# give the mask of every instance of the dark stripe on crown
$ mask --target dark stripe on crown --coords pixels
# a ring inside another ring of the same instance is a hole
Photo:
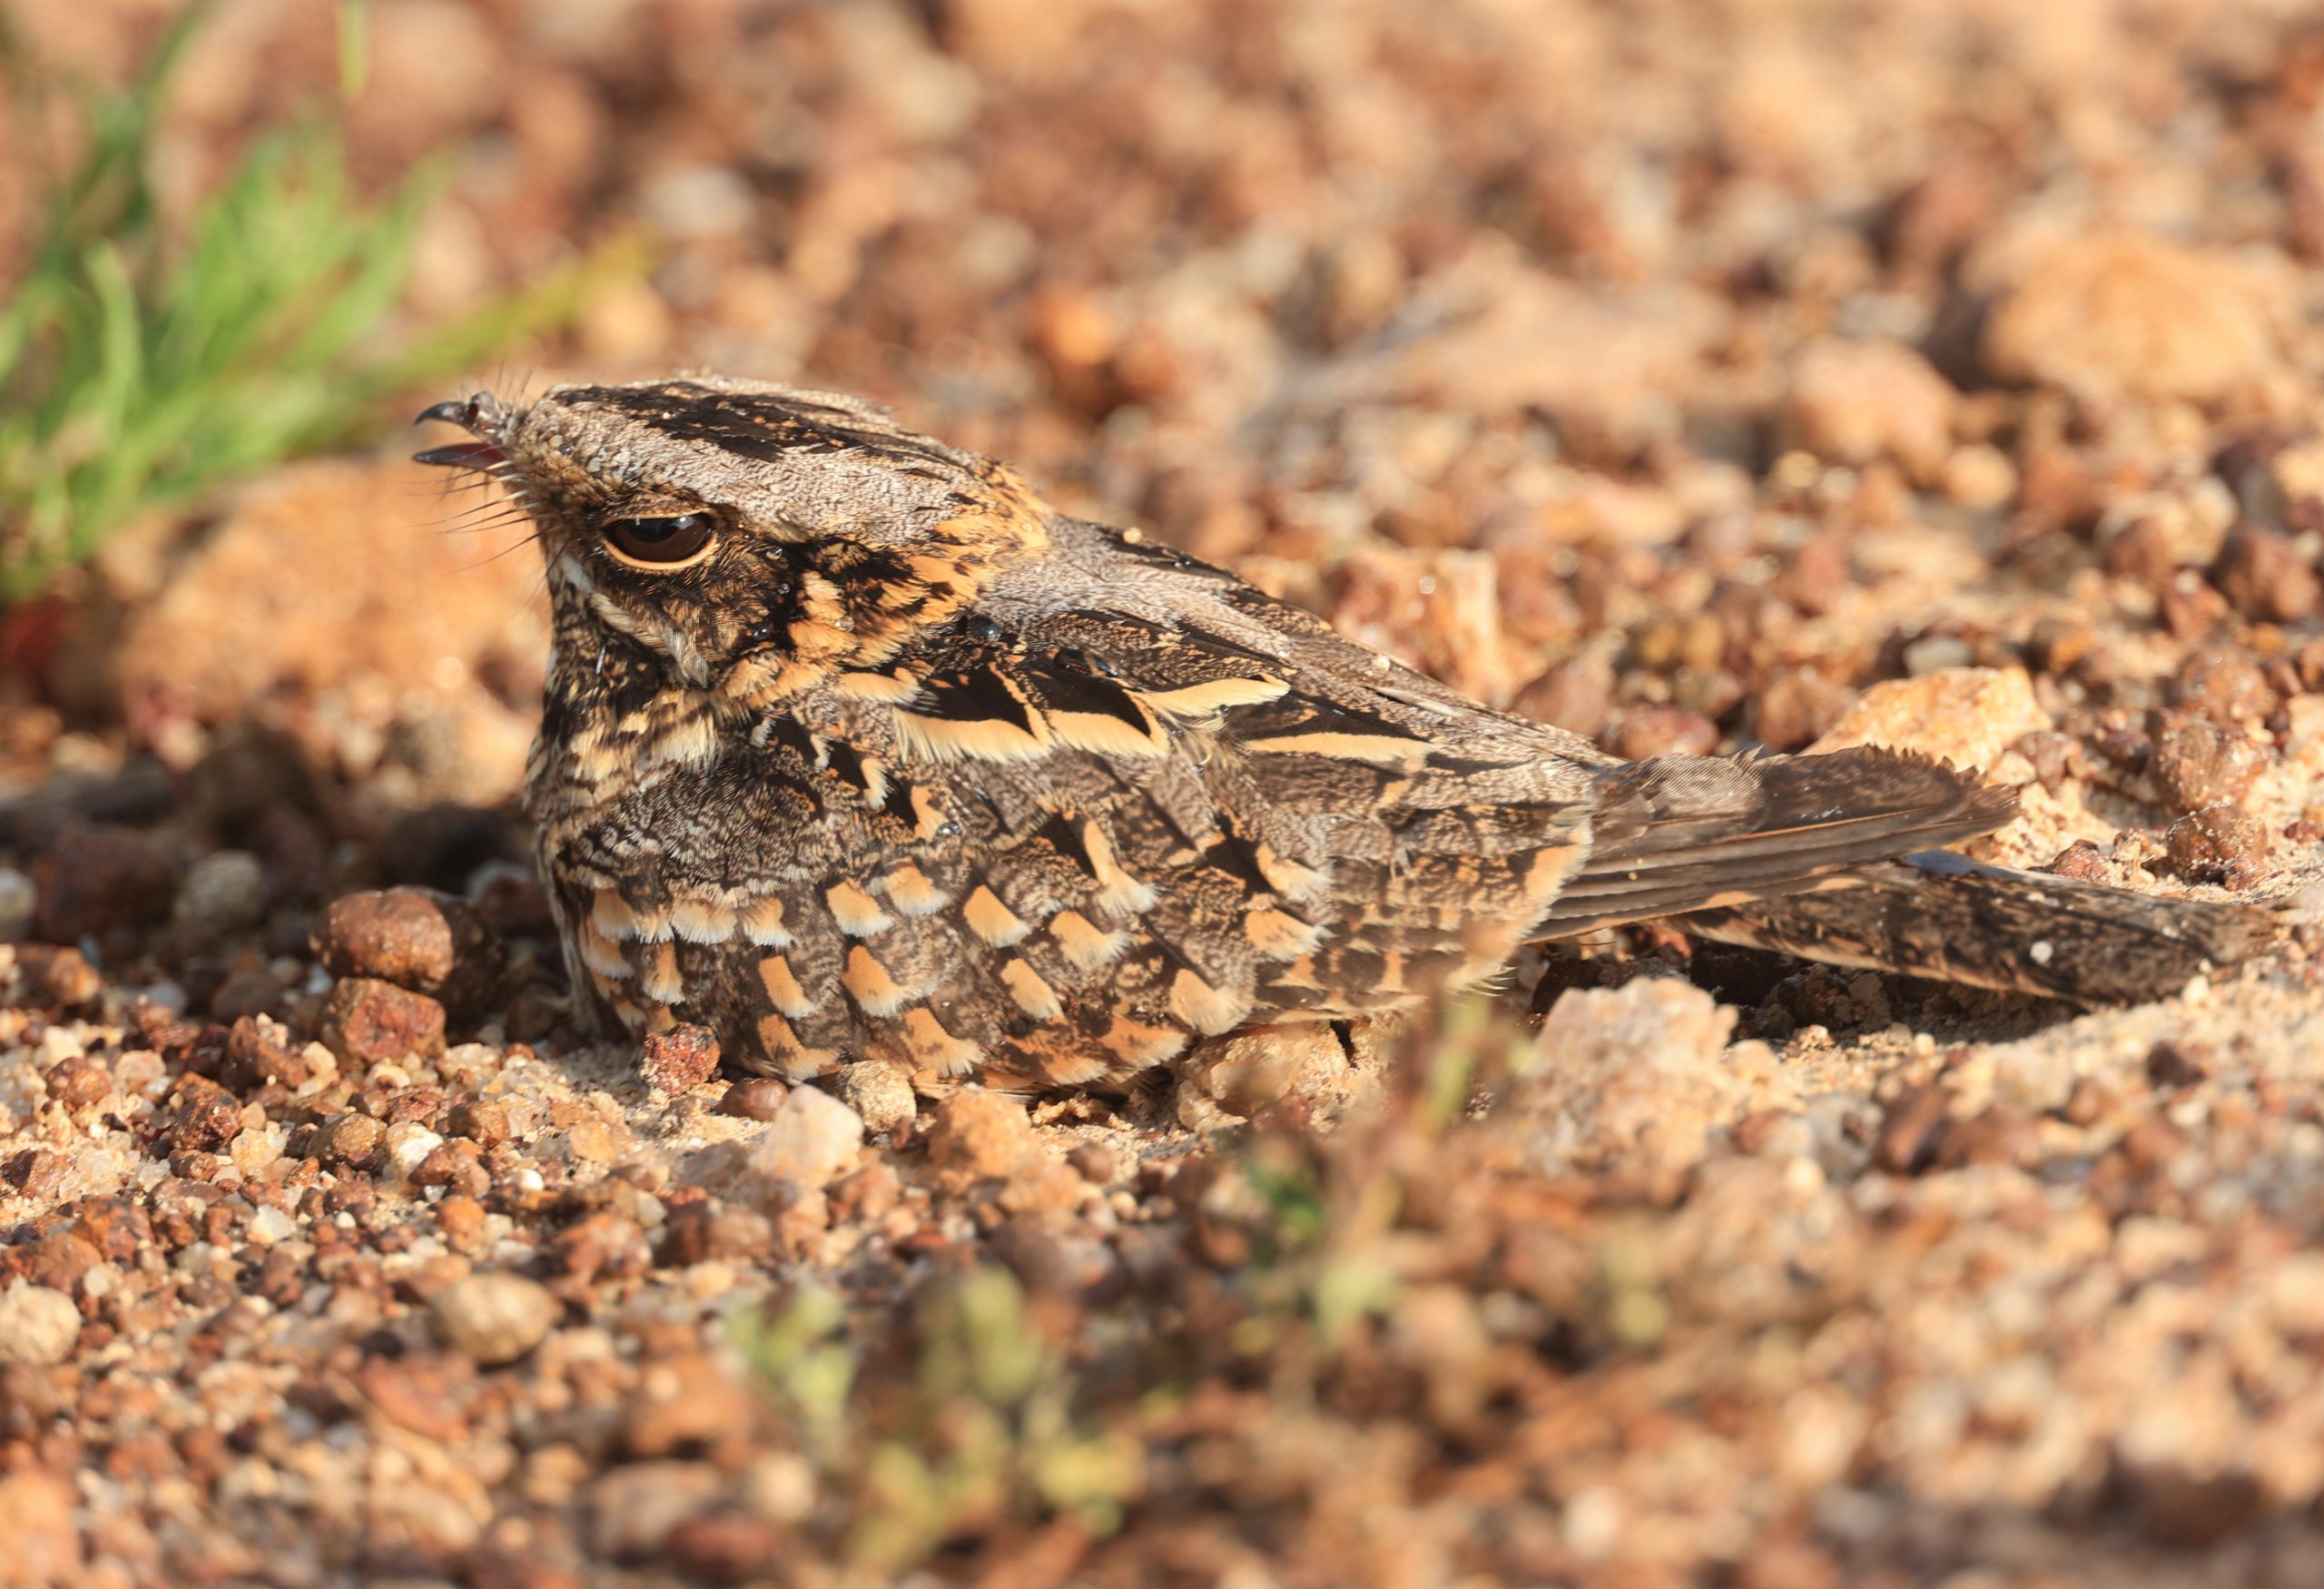
[[[791,453],[832,453],[854,450],[902,460],[923,460],[941,466],[949,473],[969,467],[964,457],[929,439],[903,431],[867,427],[861,416],[837,407],[796,398],[716,390],[690,382],[675,381],[649,387],[606,386],[575,388],[557,393],[555,400],[566,406],[601,409],[621,413],[675,440],[706,444],[743,458],[770,461]]]

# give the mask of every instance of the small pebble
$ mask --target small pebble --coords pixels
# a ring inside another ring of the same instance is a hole
[[[341,1059],[362,1066],[416,1054],[430,1056],[442,1053],[445,1044],[446,1010],[438,1001],[380,980],[350,977],[337,983],[324,1014],[322,1041]]]
[[[804,1086],[791,1089],[753,1150],[753,1169],[765,1177],[783,1177],[811,1188],[826,1185],[856,1159],[864,1137],[864,1121],[850,1107],[818,1088]]]
[[[716,1074],[721,1051],[716,1035],[704,1026],[680,1022],[666,1031],[647,1034],[641,1048],[640,1069],[649,1085],[667,1094],[682,1093]]]
[[[239,1133],[228,1146],[228,1157],[245,1178],[256,1176],[281,1158],[282,1131],[278,1126],[262,1130],[246,1130]]]
[[[430,1306],[430,1317],[438,1337],[450,1347],[467,1354],[482,1366],[493,1367],[511,1362],[541,1343],[557,1318],[558,1304],[544,1286],[520,1276],[497,1271],[471,1275],[445,1288]]]
[[[37,890],[31,877],[13,868],[0,867],[0,943],[18,942],[27,933],[36,912],[38,901]]]
[[[912,1121],[916,1115],[916,1102],[908,1077],[899,1066],[881,1061],[867,1061],[842,1066],[835,1082],[838,1097],[857,1112],[871,1133],[883,1135]]]
[[[1044,1150],[1020,1100],[997,1092],[966,1090],[942,1100],[933,1107],[928,1132],[928,1163],[948,1188],[962,1191],[979,1180],[1013,1176]]]
[[[173,916],[182,925],[213,938],[245,931],[263,919],[270,897],[263,866],[257,857],[243,851],[223,850],[202,857],[188,871],[174,903]]]
[[[1093,1185],[1107,1186],[1118,1179],[1121,1173],[1120,1156],[1108,1145],[1095,1141],[1085,1141],[1076,1145],[1067,1153],[1067,1161],[1072,1169]]]
[[[0,1292],[0,1362],[47,1367],[62,1363],[70,1355],[83,1327],[79,1311],[69,1297],[57,1289],[18,1282]]]
[[[2158,1088],[2174,1089],[2191,1087],[2211,1077],[2216,1067],[2216,1060],[2209,1045],[2198,1041],[2164,1040],[2152,1045],[2144,1062],[2148,1077]]]
[[[2191,882],[2222,883],[2231,888],[2248,888],[2263,875],[2270,850],[2267,825],[2253,814],[2230,806],[2213,806],[2191,814],[2174,822],[2164,834],[2165,864],[2171,872]]]
[[[567,1130],[567,1140],[574,1157],[585,1162],[611,1163],[620,1157],[628,1134],[625,1129],[599,1119],[584,1119],[575,1122]]]
[[[2154,735],[2153,776],[2166,801],[2179,813],[2195,813],[2204,808],[2239,804],[2261,769],[2263,758],[2258,747],[2243,734],[2187,712],[2170,712]]]
[[[2291,538],[2247,521],[2230,530],[2209,573],[2211,581],[2240,614],[2257,622],[2295,623],[2313,616],[2324,596],[2324,586],[2310,558],[2303,556]]]
[[[2052,860],[2047,869],[2053,874],[2076,880],[2104,883],[2111,881],[2111,869],[2104,853],[2090,840],[2077,840]]]
[[[14,1589],[26,1589],[83,1582],[84,1553],[74,1514],[81,1498],[66,1481],[32,1466],[0,1476],[0,1541],[5,1541],[0,1554],[0,1584]]]
[[[449,1133],[487,1147],[507,1140],[512,1133],[509,1112],[506,1105],[495,1100],[475,1100],[458,1104],[451,1110],[448,1120]]]
[[[581,1513],[587,1520],[589,1544],[599,1555],[613,1560],[635,1560],[658,1554],[679,1525],[704,1510],[718,1493],[722,1477],[708,1464],[675,1461],[646,1461],[615,1466],[592,1482]]]
[[[791,1539],[781,1528],[763,1519],[729,1512],[708,1511],[684,1519],[668,1535],[664,1545],[675,1567],[689,1579],[720,1583],[757,1582],[763,1575],[764,1563],[782,1556]]]
[[[389,1160],[399,1179],[410,1180],[419,1167],[445,1141],[441,1136],[415,1121],[405,1120],[389,1127],[384,1134]]]
[[[323,1136],[321,1156],[326,1160],[358,1170],[368,1169],[379,1156],[388,1130],[380,1122],[359,1112],[349,1112],[333,1120]]]
[[[294,1235],[299,1228],[297,1222],[290,1215],[273,1206],[264,1206],[255,1211],[249,1221],[247,1231],[250,1241],[261,1246],[271,1246]]]
[[[144,989],[142,997],[158,1009],[173,1015],[182,1015],[189,1006],[188,995],[182,986],[172,981],[163,980],[151,984]]]
[[[241,1131],[242,1126],[240,1102],[214,1083],[199,1077],[189,1078],[180,1095],[178,1112],[171,1127],[170,1140],[172,1149],[179,1151],[211,1151],[225,1146]]]
[[[100,975],[77,948],[33,944],[17,951],[17,962],[25,973],[27,991],[37,1002],[63,1012],[87,1006],[98,997],[103,984]]]
[[[1603,747],[1627,760],[1641,760],[1664,755],[1706,755],[1716,747],[1718,738],[1717,725],[1700,714],[1669,705],[1646,704],[1628,708],[1597,737]]]
[[[687,1446],[704,1446],[748,1429],[753,1407],[742,1387],[708,1355],[690,1352],[648,1365],[621,1411],[621,1437],[630,1457],[652,1459],[668,1456]]]
[[[773,1077],[754,1076],[738,1079],[728,1089],[718,1106],[720,1113],[749,1120],[765,1121],[774,1119],[790,1090],[784,1082]]]

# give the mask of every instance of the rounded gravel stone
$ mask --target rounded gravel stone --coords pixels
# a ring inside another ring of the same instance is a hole
[[[866,1061],[842,1066],[834,1088],[840,1099],[856,1111],[869,1132],[881,1135],[911,1122],[916,1117],[916,1102],[908,1077],[899,1066],[878,1061]]]
[[[740,1078],[731,1084],[719,1104],[719,1113],[753,1120],[767,1121],[774,1119],[789,1091],[788,1086],[778,1078],[753,1076]]]
[[[48,1367],[64,1362],[78,1339],[82,1322],[79,1311],[69,1297],[57,1289],[19,1282],[0,1294],[0,1362]]]
[[[173,916],[187,927],[211,936],[229,935],[252,927],[264,917],[270,894],[263,865],[255,854],[227,849],[202,857],[188,870],[174,902]]]
[[[444,1343],[486,1367],[503,1365],[523,1356],[544,1339],[556,1318],[559,1304],[540,1284],[512,1273],[492,1272],[472,1275],[453,1284],[437,1297],[429,1310],[436,1333]]]

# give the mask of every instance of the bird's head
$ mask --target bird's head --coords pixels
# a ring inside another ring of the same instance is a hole
[[[995,570],[1044,544],[1049,508],[1006,468],[898,427],[882,410],[854,398],[750,381],[698,376],[620,385],[561,385],[521,405],[486,393],[434,406],[419,418],[460,424],[474,439],[419,453],[419,461],[476,470],[497,479],[531,519],[547,564],[560,652],[569,663],[617,654],[622,666],[655,675],[663,686],[745,696],[829,670],[876,670],[917,631],[957,617]]]

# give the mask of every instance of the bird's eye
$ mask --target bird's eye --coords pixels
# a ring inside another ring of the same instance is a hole
[[[714,518],[707,513],[695,512],[665,517],[630,517],[607,520],[604,532],[610,549],[623,561],[644,568],[665,571],[688,565],[704,556],[711,546],[716,527]]]

